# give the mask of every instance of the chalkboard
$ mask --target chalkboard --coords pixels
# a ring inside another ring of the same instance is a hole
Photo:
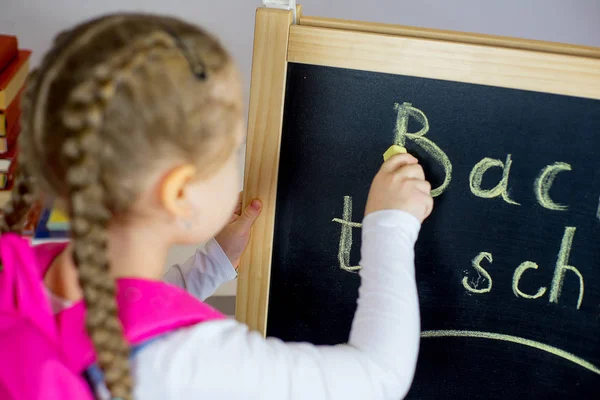
[[[382,153],[393,143],[399,129],[408,150],[420,160],[436,192],[434,213],[423,225],[416,247],[416,275],[420,300],[423,335],[417,371],[408,399],[596,398],[600,385],[600,126],[600,101],[569,96],[347,69],[289,63],[280,153],[268,311],[267,334],[289,341],[307,341],[318,344],[335,344],[347,341],[361,279],[354,269],[360,258],[360,228],[348,223],[361,221],[371,180],[382,163]],[[352,246],[346,251],[339,246],[342,230],[352,234]],[[344,215],[344,204],[353,206],[351,215]]]

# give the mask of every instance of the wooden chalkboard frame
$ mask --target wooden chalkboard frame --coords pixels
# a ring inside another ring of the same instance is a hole
[[[250,329],[266,334],[279,160],[285,95],[287,63],[290,62],[388,73],[574,96],[600,100],[600,48],[568,45],[556,43],[399,26],[310,17],[303,17],[300,5],[297,9],[297,24],[292,24],[293,16],[291,11],[266,8],[258,8],[256,15],[244,184],[244,205],[256,196],[264,201],[263,213],[254,226],[249,246],[242,258],[237,290],[236,319],[247,324]]]

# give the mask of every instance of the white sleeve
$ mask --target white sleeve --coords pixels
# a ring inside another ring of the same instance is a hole
[[[412,215],[398,211],[382,211],[366,216],[363,226],[361,285],[358,304],[348,344],[333,346],[316,346],[305,343],[286,343],[274,338],[263,339],[257,332],[249,332],[246,326],[230,319],[203,323],[175,332],[150,344],[137,355],[133,363],[136,385],[135,392],[136,398],[189,399],[229,399],[300,400],[399,399],[406,395],[412,382],[419,348],[420,330],[419,307],[414,272],[414,246],[420,227],[419,222]]]
[[[202,248],[198,249],[193,256],[188,259],[185,263],[172,265],[163,276],[163,280],[186,290],[193,296],[202,301],[211,296],[220,285],[236,278],[237,273],[229,260],[215,239],[213,238]]]

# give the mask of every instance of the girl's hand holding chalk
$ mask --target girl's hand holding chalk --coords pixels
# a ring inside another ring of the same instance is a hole
[[[397,154],[403,154],[407,153],[407,149],[403,147],[398,145],[393,145],[389,147],[387,151],[383,154],[384,162],[388,160],[391,157]]]
[[[365,215],[382,210],[396,209],[408,212],[422,222],[430,215],[433,207],[433,200],[430,194],[431,186],[429,182],[425,180],[424,172],[417,159],[411,155],[406,153],[405,149],[400,146],[393,146],[386,152],[387,158],[372,182],[365,211]]]

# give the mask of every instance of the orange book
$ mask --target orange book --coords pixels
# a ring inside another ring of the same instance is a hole
[[[18,51],[18,45],[16,36],[6,35],[0,35],[0,72],[6,67],[17,57]]]
[[[6,136],[0,136],[0,156],[8,152],[8,137]]]
[[[21,111],[21,107],[20,103],[22,95],[24,89],[22,88],[15,98],[5,111],[0,111],[0,136],[5,136],[7,132],[11,132],[13,128],[17,123],[20,117]]]
[[[8,135],[0,135],[0,158],[5,154],[10,152],[16,147],[18,135],[20,134],[21,128],[20,120],[17,119],[16,125],[14,125]]]
[[[11,62],[0,74],[0,110],[6,110],[7,108],[17,96],[24,85],[29,71],[29,63],[31,51],[25,50],[20,50],[16,59]]]

